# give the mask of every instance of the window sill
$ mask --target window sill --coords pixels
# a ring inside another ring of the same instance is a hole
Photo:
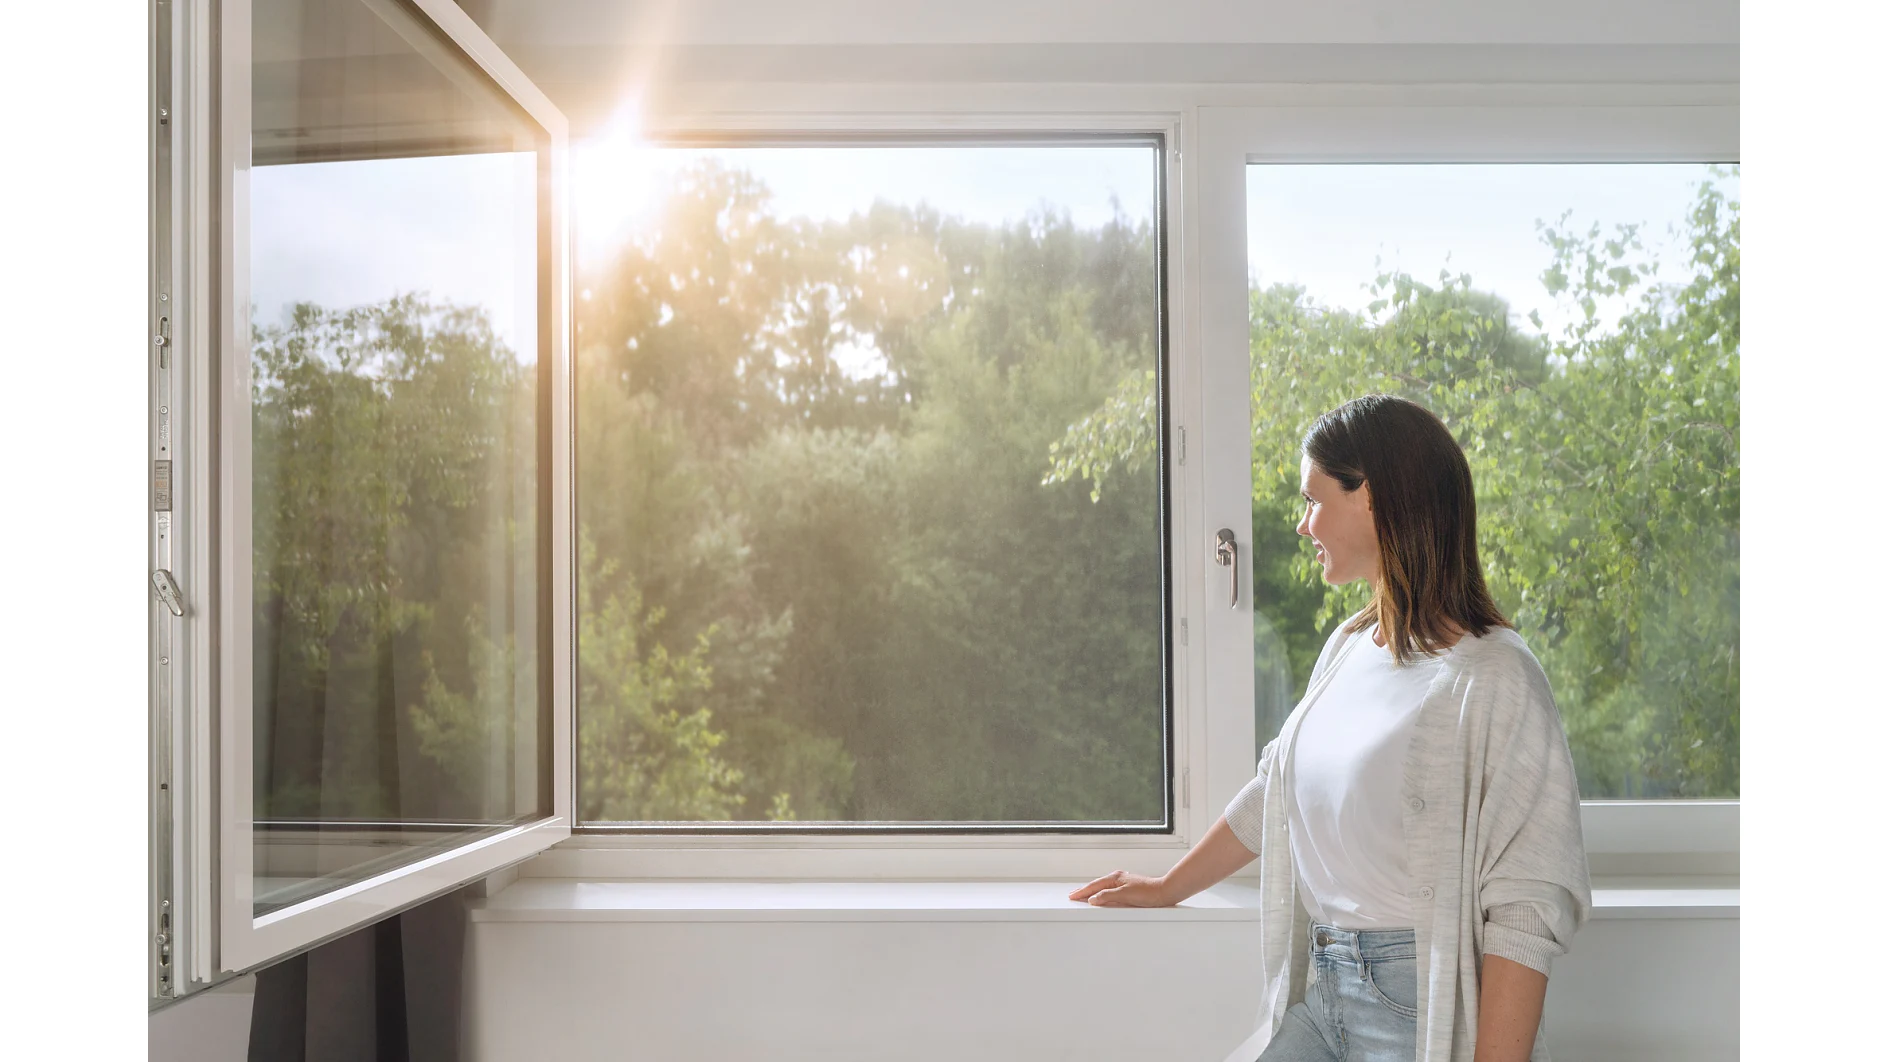
[[[1739,880],[1736,875],[1677,876],[1595,877],[1593,881],[1593,920],[1662,919],[1739,919],[1741,905]]]
[[[646,882],[594,881],[557,878],[522,878],[487,898],[471,901],[470,917],[473,922],[1067,922],[1090,920],[1180,922],[1245,922],[1257,918],[1258,891],[1249,885],[1222,883],[1171,908],[1099,908],[1066,899],[1070,882]],[[1739,892],[1737,878],[1626,878],[1594,880],[1594,919],[1739,918]]]
[[[868,922],[1007,921],[1038,922],[1105,918],[1146,921],[1242,921],[1252,919],[1256,889],[1220,885],[1171,908],[1100,908],[1066,899],[1073,882],[614,882],[525,877],[488,899],[472,901],[470,916],[474,922],[607,921],[699,922],[810,921]]]

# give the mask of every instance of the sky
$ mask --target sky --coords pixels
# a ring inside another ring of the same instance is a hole
[[[607,139],[577,147],[574,158],[580,258],[592,261],[609,255],[642,226],[655,222],[655,207],[671,173],[704,157],[717,157],[755,173],[770,188],[779,216],[843,220],[881,198],[900,203],[928,203],[946,214],[984,222],[1015,221],[1044,206],[1068,214],[1078,227],[1100,227],[1115,218],[1114,197],[1129,221],[1147,221],[1154,211],[1156,150],[1148,145],[1101,145],[970,147],[852,147],[654,148]]]
[[[1678,280],[1688,263],[1688,247],[1672,230],[1684,223],[1706,165],[1583,164],[1579,165],[1252,165],[1247,172],[1248,275],[1259,284],[1298,283],[1319,303],[1362,311],[1373,297],[1366,290],[1380,256],[1384,270],[1403,270],[1421,282],[1435,283],[1442,270],[1470,275],[1474,287],[1504,296],[1522,329],[1530,311],[1538,311],[1550,337],[1579,319],[1579,308],[1548,296],[1539,276],[1553,260],[1535,230],[1536,219],[1556,225],[1563,211],[1574,212],[1565,229],[1583,232],[1596,221],[1608,236],[1618,223],[1640,223],[1640,236],[1665,281]],[[1616,302],[1600,306],[1603,321],[1625,308]],[[1723,187],[1735,199],[1737,178],[1728,178]]]
[[[308,300],[329,308],[352,308],[423,289],[440,299],[487,308],[496,333],[524,363],[536,361],[536,155],[524,152],[260,166],[250,170],[250,292],[256,326],[280,325],[289,304]]]
[[[1574,226],[1638,222],[1655,259],[1683,268],[1685,256],[1671,231],[1685,218],[1702,165],[1344,165],[1250,165],[1246,218],[1249,276],[1260,283],[1298,282],[1320,303],[1362,310],[1371,297],[1364,288],[1382,264],[1431,283],[1445,267],[1508,299],[1523,328],[1528,311],[1539,311],[1551,335],[1577,319],[1577,308],[1547,295],[1538,277],[1552,257],[1535,232],[1536,219],[1553,222],[1570,209]],[[260,324],[279,323],[289,301],[305,299],[331,306],[356,306],[415,289],[488,308],[500,335],[527,360],[534,354],[535,307],[529,263],[536,222],[531,202],[533,155],[520,153],[257,167],[252,173],[252,297]],[[718,155],[753,172],[772,190],[777,214],[841,220],[879,200],[929,205],[968,221],[1013,222],[1047,206],[1084,226],[1100,226],[1120,212],[1133,222],[1153,216],[1156,151],[1147,145],[660,148],[606,140],[579,145],[573,154],[574,222],[580,259],[593,262],[611,254],[654,217],[670,173],[704,155]],[[854,372],[871,371],[870,352],[840,354]]]

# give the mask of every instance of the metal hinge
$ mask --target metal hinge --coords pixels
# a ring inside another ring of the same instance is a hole
[[[1186,454],[1187,450],[1186,443],[1186,428],[1183,426],[1178,429],[1179,436],[1178,441],[1178,456],[1177,463],[1183,466],[1186,462]]]
[[[1183,809],[1190,808],[1190,768],[1183,770],[1181,785],[1181,805]]]
[[[158,930],[155,936],[157,976],[160,994],[167,996],[174,994],[174,985],[172,973],[172,931],[171,900],[164,899],[159,901]]]
[[[1185,617],[1180,619],[1179,626],[1180,642],[1183,647],[1189,645],[1189,632],[1188,621]]]

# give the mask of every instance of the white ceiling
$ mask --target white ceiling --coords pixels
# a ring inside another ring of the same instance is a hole
[[[607,118],[632,82],[659,99],[668,90],[802,84],[851,85],[1027,84],[1236,86],[1241,85],[1498,83],[1735,85],[1738,80],[1738,2],[1730,0],[1066,0],[457,0],[580,129]]]
[[[501,44],[551,46],[664,43],[678,45],[1218,44],[1736,44],[1739,4],[1732,0],[1197,0],[647,0],[460,0]]]

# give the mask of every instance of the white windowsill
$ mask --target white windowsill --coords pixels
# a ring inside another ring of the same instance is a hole
[[[1258,892],[1250,886],[1222,883],[1172,908],[1098,908],[1066,899],[1070,882],[634,882],[524,877],[492,896],[471,902],[470,917],[473,922],[1035,922],[1096,920],[1135,921],[1248,921],[1256,917]],[[1595,879],[1593,919],[1739,918],[1739,890],[1736,878]]]

